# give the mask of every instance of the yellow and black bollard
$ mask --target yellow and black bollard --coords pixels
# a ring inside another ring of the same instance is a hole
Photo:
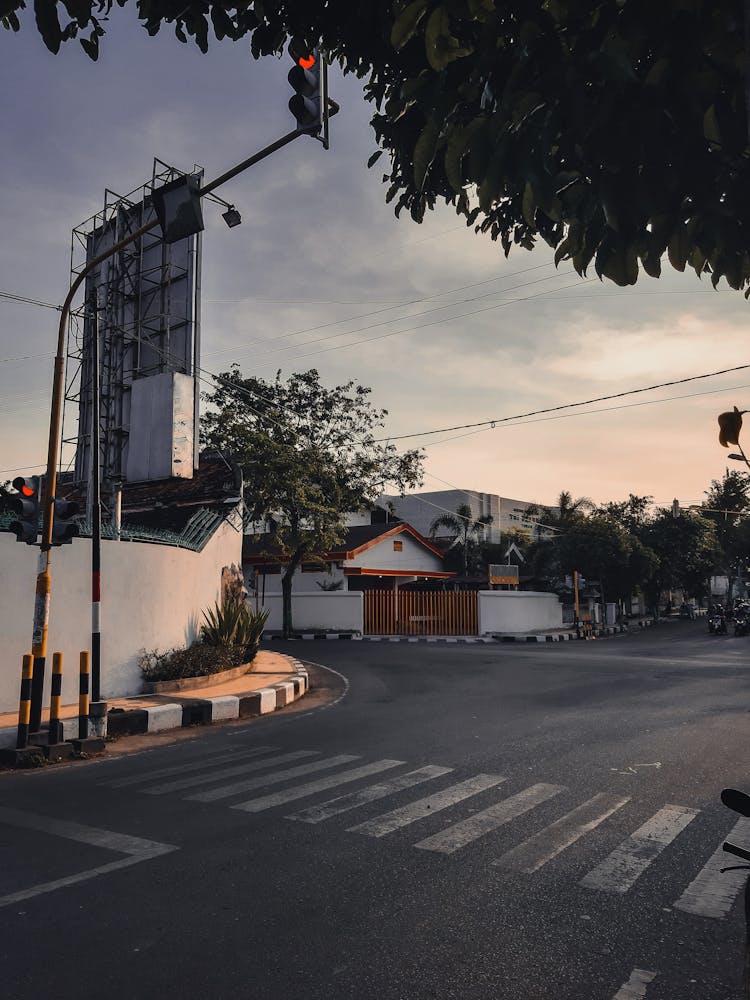
[[[53,655],[53,668],[51,682],[50,714],[49,721],[48,742],[50,746],[63,742],[63,728],[60,719],[62,680],[62,653],[56,651]]]
[[[33,665],[33,655],[24,653],[22,663],[22,676],[19,709],[19,713],[16,749],[21,750],[26,748],[28,744],[29,727],[31,700],[31,692]]]
[[[79,695],[79,739],[88,739],[89,705],[90,658],[90,652],[87,650],[80,653],[80,672]]]

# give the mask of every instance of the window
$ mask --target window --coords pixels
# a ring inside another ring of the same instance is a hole
[[[393,548],[394,552],[399,552],[403,551],[403,541],[399,540],[393,540]]]

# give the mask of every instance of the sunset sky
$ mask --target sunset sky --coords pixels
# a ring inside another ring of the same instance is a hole
[[[667,269],[659,281],[643,276],[631,290],[577,277],[568,263],[555,269],[549,249],[515,250],[507,261],[498,245],[466,228],[447,205],[436,211],[420,227],[385,204],[381,161],[369,171],[365,162],[376,147],[359,82],[332,69],[330,87],[342,110],[332,122],[331,150],[304,136],[218,191],[241,211],[244,224],[229,231],[215,206],[207,205],[203,257],[203,367],[225,371],[233,361],[260,377],[317,367],[327,385],[355,379],[373,387],[373,402],[389,410],[387,433],[395,436],[503,418],[748,364],[748,304],[741,294]],[[149,178],[154,155],[183,170],[199,163],[211,179],[290,129],[288,59],[251,60],[248,41],[213,43],[207,56],[177,41],[168,28],[150,40],[129,7],[114,11],[98,64],[91,63],[75,41],[54,56],[45,49],[27,9],[20,34],[0,30],[0,221],[0,292],[61,304],[69,286],[70,230],[102,208],[105,187],[125,195]],[[403,442],[426,446],[425,491],[455,486],[550,504],[562,489],[601,501],[648,493],[661,505],[698,503],[729,463],[718,441],[717,414],[736,405],[750,408],[750,368],[544,417],[530,417],[473,432],[448,432]],[[45,461],[57,312],[0,297],[0,480]]]

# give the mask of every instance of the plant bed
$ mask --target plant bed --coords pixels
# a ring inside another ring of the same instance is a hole
[[[252,671],[254,667],[253,661],[216,673],[192,677],[176,678],[169,680],[146,682],[148,693],[160,694],[195,690],[232,681]]]
[[[199,642],[189,647],[162,652],[156,651],[144,651],[140,659],[140,667],[144,681],[148,684],[172,683],[184,680],[206,679],[206,683],[214,683],[223,672],[239,670],[239,675],[253,669],[253,662],[259,644],[223,646],[219,647]]]

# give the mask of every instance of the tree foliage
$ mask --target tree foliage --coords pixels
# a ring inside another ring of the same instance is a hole
[[[475,0],[306,0],[229,2],[137,0],[138,18],[152,36],[167,22],[179,38],[207,51],[210,37],[236,40],[248,35],[254,57],[282,52],[288,35],[321,40],[343,69],[367,80],[365,92],[376,108],[372,123],[379,146],[390,158],[386,199],[419,223],[439,199],[451,204],[470,225],[500,241],[507,256],[514,244],[530,249],[539,238],[555,249],[555,262],[569,260],[581,275],[590,269],[622,286],[635,284],[641,269],[658,278],[664,257],[680,272],[688,267],[750,294],[750,234],[747,31],[744,0]],[[36,23],[48,48],[57,53],[63,41],[79,36],[87,53],[95,60],[112,0],[35,0]],[[25,0],[0,0],[0,21],[16,31]]]
[[[232,455],[243,470],[245,503],[252,522],[266,521],[270,528],[269,551],[277,555],[285,570],[282,579],[285,636],[292,632],[291,599],[293,574],[306,555],[328,551],[343,540],[345,512],[367,510],[389,485],[400,490],[421,484],[421,453],[415,450],[399,453],[394,445],[375,442],[375,431],[382,426],[387,411],[373,407],[369,398],[371,390],[352,381],[329,389],[322,385],[317,370],[292,375],[284,382],[279,372],[272,383],[256,377],[243,378],[237,366],[219,376],[219,385],[204,396],[211,408],[201,418],[201,439],[205,446]]]
[[[675,518],[670,510],[661,508],[650,521],[640,526],[639,537],[657,557],[651,572],[644,580],[646,594],[650,605],[657,608],[659,596],[663,591],[681,589],[690,595],[702,599],[708,594],[710,577],[720,561],[720,551],[714,527],[711,521],[698,514],[684,513]]]
[[[731,599],[735,580],[743,574],[750,562],[750,474],[743,472],[727,470],[721,480],[713,480],[706,496],[702,512],[703,516],[713,524],[717,539],[717,565],[728,579],[729,587],[729,598]]]
[[[459,504],[454,514],[446,513],[435,518],[430,527],[430,533],[433,539],[440,528],[446,528],[455,537],[446,551],[450,563],[449,554],[455,550],[460,551],[460,570],[465,577],[470,568],[474,568],[479,551],[479,543],[484,537],[486,527],[491,524],[493,519],[491,515],[484,515],[475,519],[469,504]]]

